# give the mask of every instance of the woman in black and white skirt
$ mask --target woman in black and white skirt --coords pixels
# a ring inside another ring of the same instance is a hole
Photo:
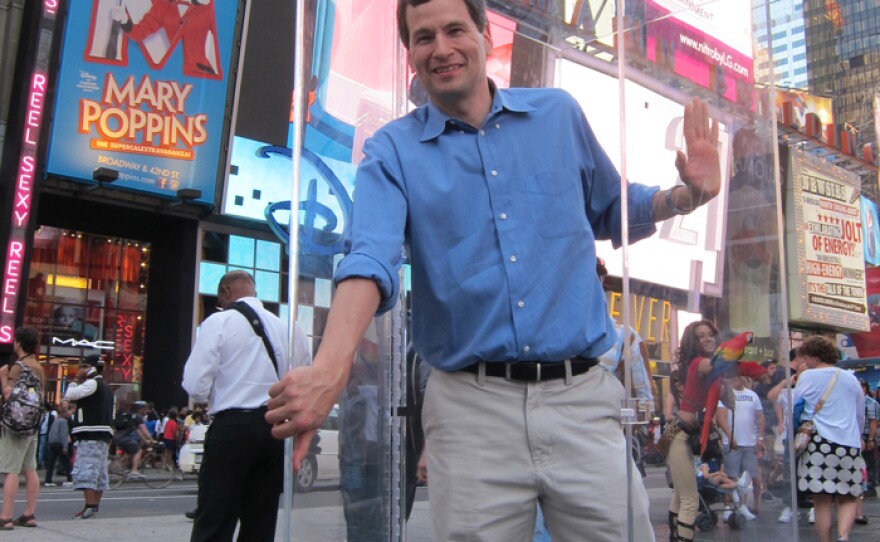
[[[793,396],[795,402],[804,398],[806,418],[813,418],[814,431],[812,440],[798,458],[797,478],[798,489],[811,494],[815,509],[815,527],[819,542],[832,542],[832,503],[837,500],[838,541],[847,541],[855,519],[857,498],[861,495],[862,469],[865,464],[860,454],[862,428],[864,421],[864,399],[857,379],[850,373],[835,367],[839,359],[839,349],[830,339],[820,336],[813,336],[806,339],[797,352],[808,368],[799,377]],[[816,407],[829,385],[832,386],[827,399],[817,414]]]

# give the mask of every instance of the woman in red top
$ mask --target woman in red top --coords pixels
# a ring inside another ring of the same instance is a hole
[[[177,420],[178,410],[172,407],[168,412],[167,417],[167,421],[164,426],[162,435],[164,446],[163,464],[168,465],[170,460],[171,465],[174,466],[175,462],[177,443],[176,436],[178,425]]]
[[[679,365],[684,386],[681,396],[678,417],[678,424],[682,429],[673,440],[667,456],[667,462],[673,483],[673,494],[669,509],[670,542],[692,541],[694,536],[694,524],[698,511],[698,498],[694,457],[688,442],[688,434],[698,432],[697,415],[704,408],[709,386],[704,380],[711,371],[710,359],[715,350],[718,331],[712,322],[704,319],[690,324],[684,330],[680,344]]]

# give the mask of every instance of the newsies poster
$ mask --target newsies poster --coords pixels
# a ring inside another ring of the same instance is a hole
[[[786,246],[788,253],[788,277],[790,318],[792,322],[830,326],[842,331],[870,331],[865,274],[864,248],[860,198],[860,178],[855,174],[835,166],[825,160],[793,148],[790,152],[789,176],[786,204]]]
[[[102,166],[119,172],[114,187],[172,197],[183,188],[201,190],[198,202],[212,204],[217,177],[228,88],[228,76],[239,1],[235,0],[70,0],[47,167],[50,174],[91,183],[93,170]]]

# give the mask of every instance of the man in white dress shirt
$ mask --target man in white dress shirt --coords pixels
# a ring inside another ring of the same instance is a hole
[[[224,310],[208,317],[202,324],[195,344],[184,369],[183,387],[196,402],[207,402],[209,415],[214,419],[206,436],[205,451],[200,469],[198,499],[191,541],[231,541],[237,524],[241,522],[238,540],[271,542],[274,538],[279,498],[283,483],[283,442],[272,438],[271,427],[264,419],[269,387],[278,380],[278,367],[284,367],[289,356],[286,324],[264,308],[256,296],[254,279],[248,272],[232,271],[222,276],[218,288],[218,305]],[[268,353],[267,346],[246,317],[238,310],[229,309],[237,302],[243,302],[254,311],[273,350],[276,364]],[[309,346],[304,332],[297,326],[295,330],[295,365],[310,364]]]

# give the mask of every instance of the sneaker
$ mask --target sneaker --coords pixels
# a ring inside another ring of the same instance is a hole
[[[783,523],[791,523],[793,518],[793,513],[791,507],[785,506],[781,512],[778,518],[778,522]]]
[[[772,503],[776,501],[777,500],[773,495],[773,494],[768,491],[766,491],[762,493],[761,497],[761,501],[763,502]]]
[[[71,481],[65,481],[64,483],[63,481],[62,487],[71,487],[73,486],[73,482]]]
[[[129,473],[128,477],[131,479],[140,480],[145,478],[145,477],[142,473],[138,472],[137,473],[133,472]]]
[[[742,505],[738,511],[741,516],[745,519],[749,521],[755,520],[757,517],[750,511],[746,505]]]
[[[98,518],[98,507],[87,507],[82,513],[78,519],[83,519]]]
[[[728,522],[732,512],[731,510],[725,510],[723,513],[723,520],[724,522]]]
[[[43,485],[45,487],[57,487],[55,482],[44,482]]]
[[[810,508],[808,515],[808,521],[811,525],[815,523],[815,508]]]

